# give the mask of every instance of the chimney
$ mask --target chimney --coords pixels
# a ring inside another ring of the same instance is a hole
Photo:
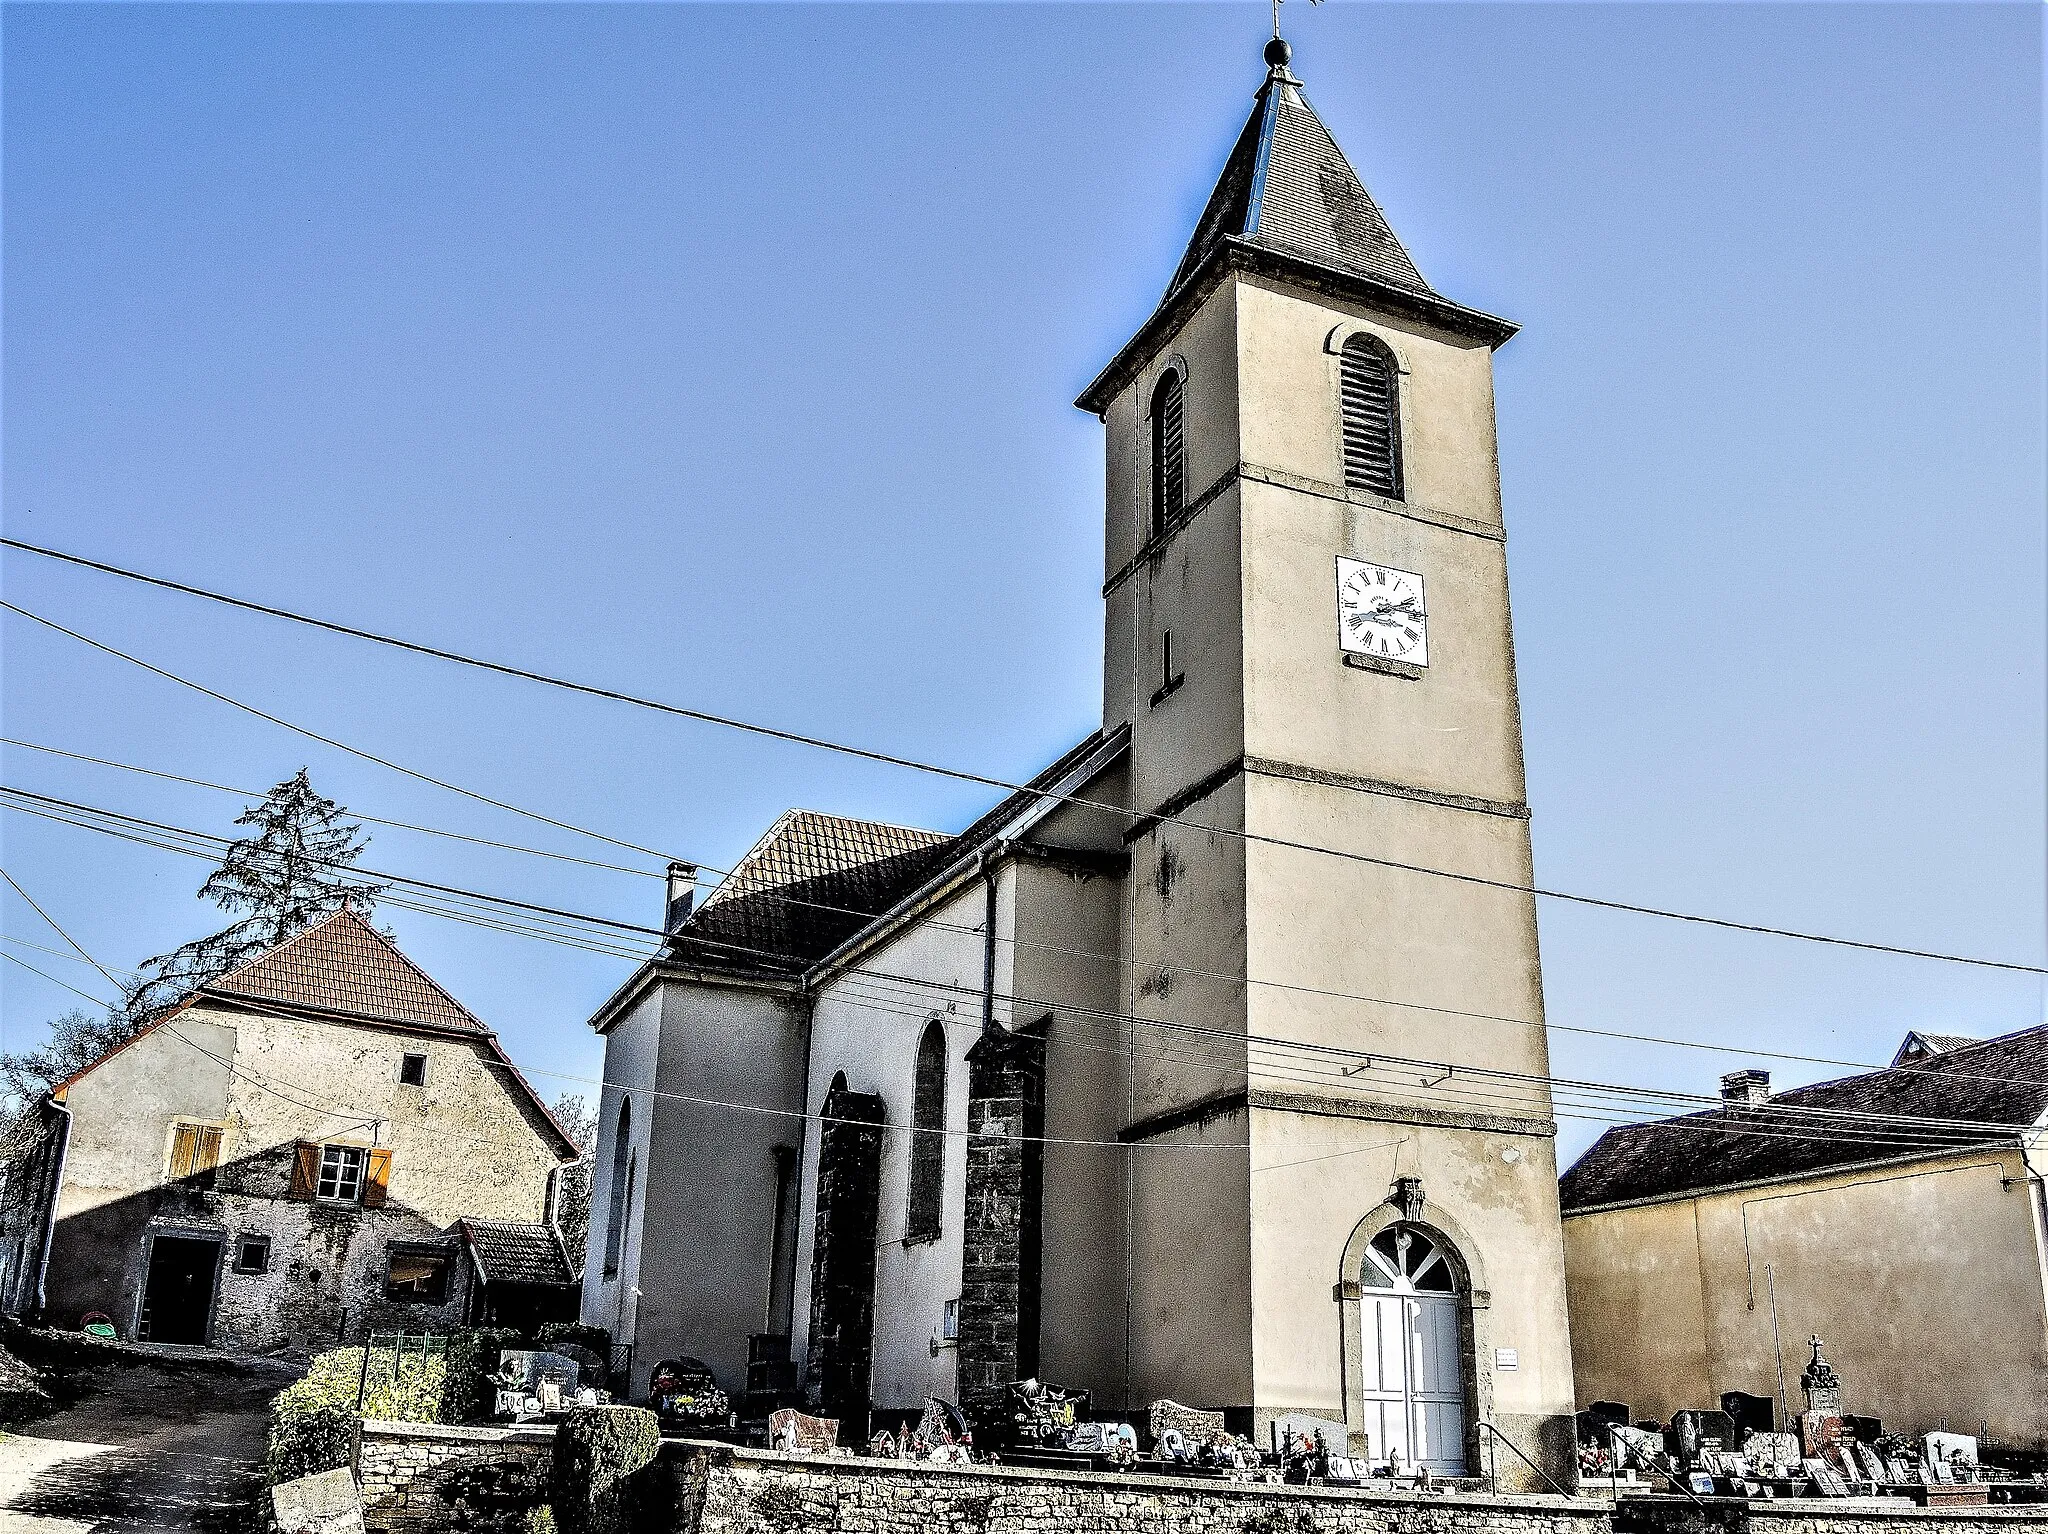
[[[697,865],[675,861],[668,864],[664,931],[673,935],[683,924],[693,909],[698,871]]]
[[[1723,1101],[1730,1104],[1755,1104],[1767,1102],[1771,1096],[1769,1071],[1749,1069],[1724,1074],[1720,1079],[1720,1094]]]

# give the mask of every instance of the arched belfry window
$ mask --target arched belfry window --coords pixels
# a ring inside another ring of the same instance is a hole
[[[1185,507],[1185,453],[1184,449],[1183,380],[1178,370],[1168,370],[1155,387],[1150,408],[1151,486],[1151,532],[1158,536]]]
[[[615,1135],[609,1184],[603,1272],[606,1277],[615,1276],[618,1271],[632,1178],[629,1170],[630,1154],[631,1099],[629,1095],[622,1099]]]
[[[1390,351],[1374,337],[1357,333],[1344,342],[1341,355],[1341,400],[1345,484],[1396,499],[1402,498],[1398,368]]]
[[[906,1239],[934,1239],[940,1232],[945,1159],[946,1039],[943,1025],[935,1020],[924,1031],[917,1051],[913,1091],[913,1130],[909,1149],[910,1167]]]

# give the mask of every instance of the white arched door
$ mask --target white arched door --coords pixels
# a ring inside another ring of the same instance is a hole
[[[1397,1449],[1404,1468],[1425,1467],[1437,1474],[1465,1474],[1465,1400],[1457,1275],[1445,1255],[1422,1231],[1397,1226],[1381,1233],[1369,1244],[1360,1276],[1364,1421],[1374,1461],[1386,1461]]]

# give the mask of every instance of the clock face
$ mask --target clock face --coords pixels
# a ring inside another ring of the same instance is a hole
[[[1340,647],[1345,652],[1405,662],[1419,667],[1427,665],[1427,616],[1422,575],[1340,556],[1336,561],[1337,597]]]

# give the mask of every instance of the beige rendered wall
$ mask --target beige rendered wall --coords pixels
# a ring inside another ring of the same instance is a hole
[[[871,1399],[878,1410],[915,1409],[930,1395],[957,1399],[955,1349],[931,1346],[941,1330],[945,1302],[960,1295],[966,1152],[964,1133],[946,1139],[940,1233],[936,1240],[905,1241],[914,1079],[918,1042],[931,1019],[941,1021],[947,1037],[946,1127],[964,1132],[968,1105],[967,1053],[980,1034],[985,887],[977,881],[822,986],[814,1000],[806,1111],[820,1115],[835,1074],[844,1073],[849,1089],[882,1097],[888,1126],[881,1153]],[[807,1355],[816,1208],[818,1126],[814,1120],[805,1127],[792,1353],[801,1361]],[[998,941],[996,960],[997,1020],[1006,1025],[1031,1019],[1006,1001],[1013,990],[1013,944]],[[1013,930],[1015,873],[1007,867],[998,873],[998,938]]]
[[[2032,1445],[2048,1437],[2048,1287],[2044,1281],[2039,1186],[2017,1148],[1958,1154],[1910,1166],[1891,1166],[1568,1217],[1564,1227],[1580,1397],[1626,1401],[1640,1418],[1714,1404],[1725,1389],[1777,1395],[1777,1360],[1772,1325],[1773,1290],[1788,1396],[1795,1411],[1807,1336],[1820,1335],[1843,1380],[1848,1410],[1883,1418],[1889,1431],[1922,1432],[1940,1425]]]

